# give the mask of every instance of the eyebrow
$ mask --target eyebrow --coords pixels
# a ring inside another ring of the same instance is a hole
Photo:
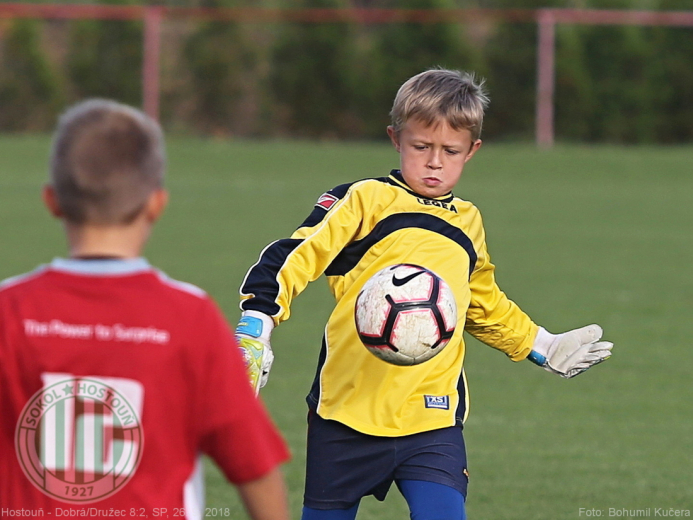
[[[465,144],[461,142],[460,142],[453,144],[448,143],[444,143],[441,145],[445,148],[464,148]],[[420,137],[414,136],[412,136],[411,140],[420,143],[428,145],[434,144],[432,142]]]

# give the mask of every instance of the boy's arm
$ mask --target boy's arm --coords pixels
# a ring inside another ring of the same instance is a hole
[[[335,188],[320,196],[312,212],[299,228],[287,239],[282,239],[272,243],[263,250],[258,261],[247,273],[240,290],[242,315],[236,333],[246,364],[251,382],[257,392],[265,385],[274,356],[270,344],[270,336],[274,326],[289,318],[291,301],[312,281],[318,278],[347,244],[353,240],[360,226],[363,213],[363,205],[359,195],[350,190],[353,184],[346,184]]]
[[[271,317],[276,325],[290,317],[290,306],[294,298],[304,290],[308,283],[317,279],[328,267],[345,246],[353,240],[361,224],[363,216],[363,201],[359,191],[350,189],[353,184],[338,187],[322,195],[318,200],[311,214],[289,238],[277,240],[269,245],[262,251],[258,260],[248,271],[240,289],[241,302],[240,306],[243,311],[253,310]]]
[[[238,490],[247,511],[253,520],[289,520],[289,514],[287,504],[286,488],[283,477],[279,469],[275,469],[262,477],[255,480],[238,485]]]
[[[523,311],[500,290],[495,280],[495,267],[490,261],[485,242],[481,240],[477,248],[477,262],[469,281],[471,296],[470,303],[466,316],[465,330],[484,343],[503,352],[514,361],[519,361],[525,359],[532,349],[534,341],[540,328]]]
[[[481,341],[504,352],[514,361],[527,359],[551,372],[566,378],[571,378],[604,361],[611,355],[612,343],[601,341],[602,329],[597,325],[592,325],[557,335],[553,335],[537,325],[513,302],[500,290],[495,281],[495,267],[490,261],[484,238],[483,228],[480,226],[477,263],[470,279],[471,300],[466,319],[465,330]]]

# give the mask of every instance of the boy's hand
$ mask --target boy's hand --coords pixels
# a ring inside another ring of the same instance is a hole
[[[571,378],[583,372],[591,367],[604,361],[610,357],[613,343],[600,340],[603,332],[600,326],[594,324],[557,335],[551,334],[544,329],[540,328],[528,359],[549,371],[565,378]]]
[[[270,344],[270,337],[274,324],[273,319],[262,313],[255,311],[244,311],[242,315],[236,330],[236,336],[247,370],[251,385],[257,394],[262,387],[266,385],[274,356]]]

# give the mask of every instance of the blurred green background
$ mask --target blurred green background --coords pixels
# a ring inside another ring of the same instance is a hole
[[[486,78],[492,101],[485,122],[485,137],[503,141],[532,140],[534,134],[537,64],[537,26],[530,10],[544,7],[669,11],[693,10],[693,0],[156,0],[100,0],[92,2],[113,5],[165,5],[170,7],[277,8],[294,12],[304,8],[327,9],[525,9],[522,21],[471,17],[464,23],[250,23],[206,22],[184,17],[165,18],[161,35],[161,118],[167,130],[190,135],[226,135],[250,137],[386,139],[384,130],[395,91],[408,77],[435,66],[475,71]],[[559,25],[556,29],[555,124],[559,141],[614,143],[690,143],[693,139],[693,27]],[[141,106],[142,23],[138,21],[86,20],[16,20],[0,18],[0,132],[50,131],[56,115],[67,105],[85,97],[107,97]]]
[[[465,428],[471,474],[468,513],[470,519],[553,520],[582,518],[579,509],[621,509],[670,508],[693,509],[693,388],[690,375],[693,359],[689,329],[693,307],[692,175],[693,147],[559,146],[543,153],[528,145],[490,143],[484,145],[467,168],[455,194],[476,203],[484,215],[490,251],[501,288],[538,322],[554,333],[591,323],[599,323],[616,346],[611,360],[573,380],[565,381],[525,362],[514,364],[499,353],[469,339],[466,368],[471,391],[471,413]],[[168,140],[171,205],[152,237],[146,256],[170,275],[204,287],[220,304],[232,324],[238,319],[237,291],[245,272],[268,242],[290,234],[310,211],[318,196],[334,185],[369,176],[382,176],[399,163],[396,153],[384,143],[220,140],[177,137]],[[261,395],[291,446],[294,459],[285,466],[293,514],[300,515],[304,471],[306,395],[314,374],[323,326],[332,305],[325,281],[321,278],[296,300],[291,319],[277,329],[273,337],[276,360],[269,383]],[[45,182],[49,137],[39,135],[0,137],[0,279],[25,271],[66,252],[59,223],[51,219],[40,203],[40,186]],[[208,465],[208,507],[220,508],[216,515],[244,519],[235,491]],[[370,498],[363,501],[358,520],[407,518],[406,506],[395,489],[383,505]]]

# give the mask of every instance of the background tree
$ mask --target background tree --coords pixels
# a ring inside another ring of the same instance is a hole
[[[3,51],[0,57],[0,131],[41,131],[53,126],[57,114],[63,104],[63,90],[58,74],[50,64],[40,45],[40,22],[26,20],[15,20],[5,29]]]
[[[103,97],[138,106],[142,101],[142,85],[141,80],[143,39],[141,22],[104,20],[100,21],[75,21],[71,28],[67,64],[67,71],[72,84],[72,97],[78,99],[89,97]],[[135,0],[101,0],[101,3],[118,5],[135,4]]]
[[[352,109],[356,88],[354,73],[355,52],[354,39],[354,28],[348,23],[291,23],[280,26],[270,60],[269,90],[276,105],[272,109],[273,133],[286,133],[291,136],[308,137],[332,137],[356,135],[360,124]],[[290,3],[292,9],[307,8],[334,8],[349,7],[345,0],[303,0]]]

